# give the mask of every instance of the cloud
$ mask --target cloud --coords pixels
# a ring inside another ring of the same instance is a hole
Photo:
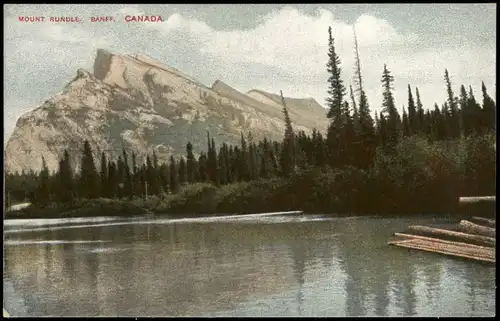
[[[182,32],[195,39],[200,45],[200,52],[223,58],[232,63],[251,62],[276,67],[285,70],[296,70],[301,73],[316,74],[324,73],[324,66],[326,62],[327,34],[328,27],[331,26],[338,52],[345,62],[353,63],[353,26],[339,20],[335,20],[333,15],[330,11],[321,9],[314,15],[307,15],[292,7],[286,7],[279,11],[273,12],[260,19],[262,23],[253,29],[245,30],[219,31],[213,29],[203,22],[193,19],[189,19],[177,14],[173,14],[162,24],[148,25],[148,27],[157,29],[167,34]],[[359,43],[361,48],[384,49],[391,45],[399,45],[415,40],[415,35],[405,37],[397,33],[395,29],[386,21],[372,16],[361,15],[355,23]]]
[[[141,15],[145,14],[143,10],[140,9],[138,5],[131,5],[133,6],[128,6],[120,9],[119,11],[118,9],[118,13],[124,16],[127,15]]]
[[[186,18],[178,14],[171,15],[163,25],[150,26],[168,35],[181,32],[192,41],[198,44],[200,53],[225,62],[230,65],[249,64],[265,66],[280,73],[279,77],[272,74],[265,75],[275,80],[262,80],[261,84],[268,86],[265,90],[279,91],[277,85],[286,86],[286,91],[306,95],[312,95],[322,104],[326,93],[327,31],[331,25],[337,53],[341,58],[344,82],[348,85],[352,81],[354,66],[353,26],[335,17],[332,12],[322,9],[311,15],[306,14],[292,7],[286,7],[278,11],[272,12],[260,19],[260,23],[252,29],[223,31],[213,29],[202,21]],[[379,107],[382,100],[380,80],[383,65],[387,64],[395,77],[396,100],[399,108],[407,102],[407,84],[419,87],[424,104],[430,108],[436,100],[440,104],[445,98],[443,77],[444,69],[448,68],[454,78],[455,92],[461,84],[472,85],[478,94],[481,79],[491,83],[494,78],[493,70],[496,48],[440,47],[425,47],[418,34],[400,32],[386,20],[364,14],[357,19],[354,24],[358,40],[365,86],[372,106]]]

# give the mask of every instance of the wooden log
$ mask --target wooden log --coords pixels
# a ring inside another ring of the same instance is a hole
[[[492,247],[496,247],[496,242],[495,238],[479,235],[470,234],[461,232],[452,231],[448,230],[417,225],[408,226],[408,230],[414,234],[424,236],[431,236],[447,240],[456,241],[472,244],[485,246]]]
[[[462,246],[454,244],[448,244],[419,239],[407,239],[400,241],[393,241],[389,243],[391,245],[430,252],[443,254],[456,257],[471,259],[473,260],[491,263],[495,263],[496,259],[495,249],[486,247],[479,251],[476,249],[469,246]]]
[[[459,197],[459,203],[462,204],[472,203],[485,202],[496,202],[496,196],[474,196],[470,197]]]
[[[394,233],[394,236],[399,237],[401,237],[407,239],[416,239],[433,242],[459,246],[466,248],[470,248],[475,249],[478,251],[491,250],[491,247],[488,247],[466,243],[453,241],[449,241],[441,239],[428,237],[417,235],[401,233]]]
[[[461,220],[458,227],[459,231],[461,231],[465,233],[472,234],[480,235],[495,238],[496,236],[496,230],[493,228],[488,227],[476,224],[467,220]]]
[[[482,217],[472,217],[470,220],[475,223],[481,225],[493,228],[496,228],[496,220],[486,218]]]

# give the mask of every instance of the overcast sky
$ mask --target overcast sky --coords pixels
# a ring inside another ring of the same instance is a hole
[[[448,67],[455,93],[461,84],[472,85],[477,97],[482,101],[480,90],[481,81],[485,82],[491,96],[495,97],[496,41],[496,4],[315,4],[273,5],[269,4],[195,5],[4,5],[4,12],[4,130],[6,137],[10,136],[18,116],[36,107],[61,90],[75,76],[78,67],[91,71],[97,47],[120,53],[144,53],[193,76],[209,87],[217,78],[243,92],[256,88],[276,93],[281,89],[286,97],[314,97],[323,106],[327,91],[326,72],[328,26],[332,27],[337,51],[341,58],[343,78],[347,85],[352,82],[354,55],[352,25],[356,28],[360,50],[362,72],[371,109],[380,110],[382,99],[380,78],[385,62],[395,77],[395,91],[396,103],[399,108],[407,104],[407,85],[418,86],[425,108],[431,108],[435,102],[441,103],[445,100],[444,69]],[[83,23],[22,23],[17,20],[21,16],[79,16]],[[125,14],[161,15],[165,23],[125,23]],[[90,23],[90,16],[113,16],[117,21],[106,23]]]

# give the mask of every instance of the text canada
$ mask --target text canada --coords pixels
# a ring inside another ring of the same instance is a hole
[[[162,22],[164,21],[161,16],[154,16],[156,15],[148,16],[142,15],[138,16],[134,16],[129,15],[125,16],[125,22]]]

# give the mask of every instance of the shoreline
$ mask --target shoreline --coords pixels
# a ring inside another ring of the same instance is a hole
[[[130,203],[134,201],[121,201],[111,200],[111,204],[108,206],[101,204],[98,206],[83,206],[66,210],[59,208],[45,208],[29,207],[14,211],[5,212],[4,216],[4,220],[56,219],[91,218],[103,217],[124,218],[159,218],[166,217],[174,219],[189,218],[205,218],[259,214],[281,212],[286,213],[294,210],[289,210],[247,213],[223,212],[214,213],[200,212],[183,213],[159,212],[143,207],[137,207]],[[386,219],[395,218],[406,218],[419,217],[440,218],[447,217],[455,219],[471,217],[477,215],[474,213],[441,213],[437,212],[431,213],[386,213],[382,214],[372,213],[320,213],[303,211],[291,216],[320,216],[336,218],[351,218],[349,219],[374,218]],[[483,214],[483,216],[495,216],[493,215]],[[120,203],[118,208],[116,203]]]

